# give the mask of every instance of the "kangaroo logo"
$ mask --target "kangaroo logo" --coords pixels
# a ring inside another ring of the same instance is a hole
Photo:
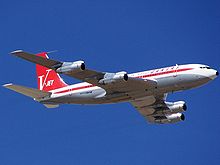
[[[47,80],[49,74],[51,70],[52,69],[48,69],[47,71],[46,69],[46,76],[44,75],[40,76],[38,76],[38,77],[40,81],[39,83],[40,87],[39,85],[40,90],[43,90],[44,87],[47,86],[45,87],[52,86],[54,82],[54,80]],[[46,77],[44,78],[43,79],[44,76]]]

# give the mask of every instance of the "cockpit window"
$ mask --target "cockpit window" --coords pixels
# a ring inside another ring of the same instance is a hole
[[[199,67],[202,69],[212,69],[208,66],[203,66],[205,67]]]

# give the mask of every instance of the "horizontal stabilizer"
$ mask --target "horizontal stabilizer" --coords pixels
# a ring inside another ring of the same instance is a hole
[[[6,84],[2,86],[4,87],[14,91],[29,97],[31,97],[35,99],[39,99],[41,98],[50,96],[52,94],[49,92],[47,92],[32,88],[22,86],[18,85],[15,85],[11,83],[10,84]]]

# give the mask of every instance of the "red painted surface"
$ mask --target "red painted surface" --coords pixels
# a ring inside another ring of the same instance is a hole
[[[36,67],[37,77],[38,85],[38,89],[45,91],[48,91],[64,87],[68,86],[60,77],[55,71],[47,68],[43,66],[37,64]],[[44,58],[48,58],[46,52],[42,52],[36,55]]]
[[[174,70],[176,69],[172,70],[163,72],[154,73],[141,76],[137,77],[138,78],[143,78],[156,76],[168,74],[172,73],[185,71],[194,69],[192,68],[182,68],[184,69],[180,69]]]
[[[94,85],[89,85],[85,86],[77,87],[65,90],[57,92],[54,94],[65,93],[66,92],[78,90],[88,88],[96,86]]]

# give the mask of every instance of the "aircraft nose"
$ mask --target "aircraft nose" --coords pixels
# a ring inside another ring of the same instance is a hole
[[[210,78],[212,80],[216,78],[219,74],[219,72],[218,71],[213,69],[208,69],[210,70],[206,70],[206,76]]]

